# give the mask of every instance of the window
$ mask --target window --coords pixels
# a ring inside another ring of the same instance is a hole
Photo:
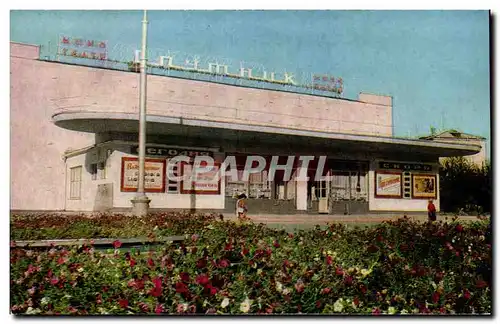
[[[90,167],[91,179],[93,180],[97,180],[97,164],[91,164]]]
[[[226,177],[227,180],[225,192],[227,197],[234,197],[241,193],[247,193],[247,182],[241,180],[243,177],[243,171],[238,165],[238,177],[237,179],[233,179],[233,177],[229,176]]]
[[[249,175],[249,198],[265,198],[269,199],[271,195],[271,192],[268,180],[268,171],[263,171],[258,173],[253,173]]]
[[[90,171],[92,180],[102,179],[106,179],[106,164],[105,162],[101,162],[99,163],[95,163],[90,165]]]
[[[80,166],[76,167],[70,168],[70,199],[81,199],[81,193],[82,171],[82,166]]]

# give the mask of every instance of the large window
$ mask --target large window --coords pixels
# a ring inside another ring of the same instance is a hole
[[[80,166],[76,167],[70,168],[70,199],[74,199],[76,200],[81,199],[81,195],[82,173],[82,166]]]

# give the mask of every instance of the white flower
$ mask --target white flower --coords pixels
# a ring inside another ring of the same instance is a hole
[[[41,300],[41,305],[46,305],[50,302],[50,298],[48,297],[43,297]]]
[[[229,302],[230,302],[228,298],[227,297],[222,301],[221,306],[222,308],[226,308],[229,304]]]
[[[80,267],[76,270],[80,273],[84,271],[85,270],[81,267]]]
[[[337,312],[342,312],[343,308],[343,300],[344,299],[340,298],[334,303],[334,311]]]
[[[243,313],[247,313],[250,311],[251,303],[252,305],[252,300],[248,299],[248,296],[240,305],[240,311]]]
[[[402,314],[408,314],[408,311],[405,309],[404,309],[399,313]]]
[[[388,308],[388,314],[396,314],[396,308],[391,306],[391,307]]]
[[[283,288],[281,283],[277,281],[276,282],[276,288],[278,292],[282,292]]]
[[[26,314],[37,314],[41,312],[40,309],[37,308],[33,309],[32,307],[28,307],[27,312],[26,310]]]
[[[283,295],[288,295],[290,292],[288,288],[285,288],[283,291]]]

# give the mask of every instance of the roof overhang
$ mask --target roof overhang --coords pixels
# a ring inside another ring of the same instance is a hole
[[[480,145],[447,143],[433,141],[390,137],[361,135],[312,131],[296,129],[205,120],[151,115],[147,115],[147,130],[148,134],[212,138],[224,141],[238,140],[251,142],[258,139],[258,143],[301,145],[307,147],[321,147],[351,151],[389,152],[404,154],[423,154],[429,156],[441,157],[473,155],[481,151]],[[79,112],[55,114],[52,118],[56,125],[66,129],[95,133],[115,132],[138,133],[138,118],[137,114],[113,113]]]

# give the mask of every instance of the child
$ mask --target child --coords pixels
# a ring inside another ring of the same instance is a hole
[[[247,198],[245,194],[240,194],[236,203],[236,208],[238,219],[243,220],[247,218],[246,216],[247,208],[245,200]]]
[[[428,220],[431,221],[435,221],[436,219],[436,209],[434,203],[433,205],[433,200],[429,200],[428,207],[427,206],[428,212]]]

